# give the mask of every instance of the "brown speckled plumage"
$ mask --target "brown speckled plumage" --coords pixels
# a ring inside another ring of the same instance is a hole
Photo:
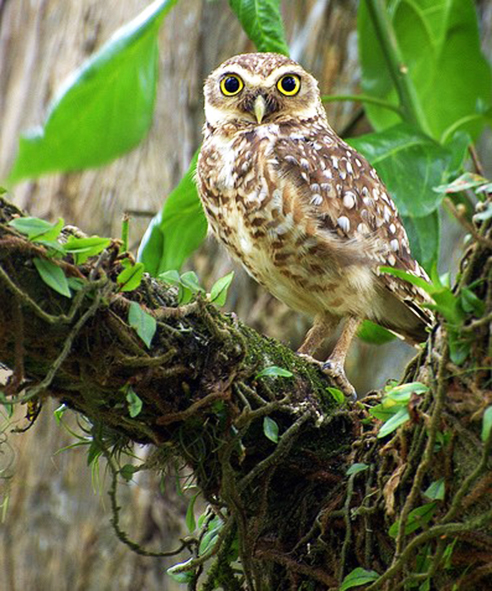
[[[426,274],[410,254],[408,239],[393,202],[372,166],[358,153],[338,137],[328,124],[315,79],[292,60],[276,54],[243,54],[226,61],[210,75],[205,84],[205,114],[204,140],[198,163],[197,176],[200,195],[212,230],[255,279],[286,304],[315,317],[315,323],[299,352],[310,355],[341,319],[346,319],[344,331],[326,367],[346,390],[351,390],[343,372],[345,355],[360,319],[370,319],[396,332],[412,343],[423,341],[432,315],[419,305],[429,300],[425,292],[378,270],[381,265],[394,266],[426,279]],[[284,96],[276,84],[286,75],[298,76],[301,89],[293,96]],[[238,76],[245,85],[233,96],[226,96],[221,90],[220,81],[231,75]],[[255,110],[258,102],[263,106],[260,121]]]

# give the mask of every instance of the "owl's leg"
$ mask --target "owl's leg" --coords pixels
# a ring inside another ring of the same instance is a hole
[[[335,347],[323,366],[323,371],[333,379],[344,393],[350,396],[354,400],[357,398],[355,390],[346,377],[344,368],[346,356],[360,323],[359,319],[350,316],[345,322],[340,336]]]
[[[315,318],[313,325],[306,335],[306,336],[302,344],[296,352],[300,355],[311,357],[321,345],[324,340],[336,329],[339,320],[334,317],[324,315],[320,315]]]

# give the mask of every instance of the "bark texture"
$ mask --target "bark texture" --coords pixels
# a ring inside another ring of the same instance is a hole
[[[84,288],[71,300],[58,295],[45,285],[32,264],[33,257],[45,257],[43,249],[22,238],[5,224],[15,210],[5,202],[0,217],[0,360],[13,371],[5,390],[8,396],[29,402],[31,416],[48,397],[56,398],[89,419],[90,434],[111,467],[113,515],[120,538],[129,539],[119,528],[119,508],[114,494],[122,474],[117,457],[134,443],[151,444],[153,451],[143,469],[163,471],[172,459],[184,461],[191,469],[204,496],[224,522],[216,541],[206,557],[215,561],[198,587],[253,590],[336,589],[345,575],[357,566],[376,571],[383,577],[365,588],[390,590],[429,579],[432,588],[443,590],[488,588],[492,583],[490,572],[492,540],[489,461],[492,439],[480,440],[480,420],[491,401],[492,232],[483,225],[463,260],[460,290],[471,284],[486,308],[480,318],[470,312],[460,336],[472,346],[466,361],[458,367],[450,361],[447,329],[442,321],[435,327],[424,350],[408,368],[405,381],[419,381],[429,387],[428,394],[411,399],[410,422],[387,438],[377,438],[379,426],[367,412],[381,397],[375,393],[356,405],[337,404],[326,391],[329,384],[316,365],[310,364],[279,343],[258,335],[232,316],[224,316],[202,297],[184,306],[177,306],[176,291],[147,278],[138,289],[123,295],[114,280],[121,267],[115,246],[101,259],[76,268],[69,259],[60,264],[68,276],[84,278]],[[149,350],[127,323],[129,305],[136,300],[157,319],[158,329]],[[258,378],[259,370],[273,364],[292,371],[293,377]],[[132,418],[125,393],[129,384],[143,402],[142,411]],[[199,576],[205,558],[196,555],[199,541],[190,537],[184,541]],[[445,485],[445,498],[429,501],[424,492],[432,482],[442,479]],[[279,427],[280,440],[276,444],[264,435],[264,418],[273,419]],[[242,573],[234,572],[228,557],[237,543]],[[347,469],[356,462],[368,465],[364,471],[347,476]],[[430,514],[415,520],[411,511],[426,506]]]

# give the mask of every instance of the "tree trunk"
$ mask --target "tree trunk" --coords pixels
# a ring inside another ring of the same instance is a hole
[[[60,264],[67,276],[84,278],[84,286],[71,301],[44,285],[31,260],[43,256],[43,249],[19,236],[4,224],[15,211],[3,204],[0,231],[0,359],[13,373],[4,392],[13,400],[40,403],[53,396],[88,419],[94,448],[108,459],[114,483],[110,490],[114,521],[120,517],[115,488],[123,473],[117,457],[134,442],[150,444],[154,449],[143,469],[165,470],[171,459],[181,458],[190,467],[203,494],[223,523],[214,545],[201,556],[196,556],[199,540],[186,540],[197,577],[206,558],[214,560],[200,587],[253,590],[336,589],[345,575],[358,566],[383,576],[364,588],[393,590],[412,583],[430,581],[428,589],[483,589],[491,587],[490,560],[492,507],[488,493],[492,476],[489,463],[492,436],[480,440],[481,418],[489,402],[492,299],[492,231],[483,226],[462,263],[463,272],[458,294],[473,283],[475,294],[487,305],[480,319],[469,313],[460,338],[471,341],[471,353],[459,368],[450,361],[448,332],[442,320],[435,326],[423,351],[408,367],[405,380],[426,385],[428,393],[410,399],[410,417],[403,427],[385,438],[378,437],[379,424],[368,412],[381,398],[377,393],[355,404],[337,402],[325,389],[332,385],[316,366],[298,357],[281,344],[261,336],[231,316],[223,315],[202,296],[184,306],[177,306],[177,292],[147,277],[137,290],[123,294],[114,281],[121,268],[114,248],[98,262],[77,267],[68,260]],[[157,320],[157,331],[148,349],[127,322],[130,302],[137,302]],[[259,371],[273,365],[289,370],[292,377],[260,377]],[[142,403],[141,411],[134,415],[128,402],[129,385]],[[236,539],[242,573],[232,568],[230,556]],[[433,495],[426,489],[435,482],[443,482],[445,495]],[[346,475],[354,463],[365,465],[362,471]],[[278,443],[270,430],[274,423],[279,429]],[[398,520],[403,526],[389,529]]]

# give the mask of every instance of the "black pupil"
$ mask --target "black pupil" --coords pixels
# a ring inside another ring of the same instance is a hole
[[[292,76],[287,76],[282,79],[281,84],[283,90],[287,92],[291,92],[295,90],[297,85],[296,79]]]
[[[238,79],[235,77],[229,76],[231,77],[227,77],[224,83],[224,87],[228,93],[234,93],[238,91],[240,87],[240,83]]]

